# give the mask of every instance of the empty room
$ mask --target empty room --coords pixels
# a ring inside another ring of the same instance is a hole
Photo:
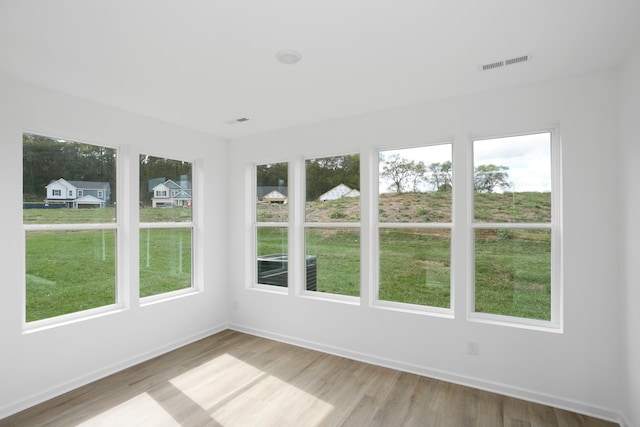
[[[517,426],[640,426],[640,302],[640,0],[319,1],[197,0],[0,0],[0,145],[2,153],[0,324],[0,426],[71,425],[298,426],[332,425]]]

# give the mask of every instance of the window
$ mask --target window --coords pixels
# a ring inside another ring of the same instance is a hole
[[[260,165],[256,165],[256,213],[255,218],[256,252],[256,284],[267,285],[282,287],[288,287],[289,268],[288,247],[289,194],[288,185],[288,163],[282,162]]]
[[[192,287],[192,257],[194,222],[192,212],[193,178],[192,163],[178,160],[161,158],[143,154],[140,158],[140,196],[141,200],[140,215],[140,297],[147,297]],[[158,186],[178,189],[179,193],[175,197],[156,200]]]
[[[305,273],[307,290],[347,296],[360,297],[360,163],[358,154],[347,155],[305,160],[306,169],[305,240],[306,255],[305,260]]]
[[[449,309],[451,305],[451,285],[450,281],[452,210],[452,144],[443,144],[405,149],[379,152],[378,207],[378,254],[379,260],[378,301],[388,303],[401,303]]]
[[[478,313],[544,321],[556,321],[558,285],[555,271],[557,252],[552,250],[556,245],[558,231],[555,222],[557,209],[552,178],[552,136],[551,131],[533,134],[477,140],[473,141],[473,251],[474,267],[473,312]]]
[[[117,304],[116,263],[116,246],[118,235],[115,206],[116,172],[116,150],[112,148],[26,133],[23,136],[23,219],[26,249],[25,264],[25,321],[31,322],[110,305]],[[61,197],[61,188],[82,183],[84,181],[100,182],[112,189],[111,197],[102,205],[74,205],[86,209],[75,209],[73,203],[48,199],[48,193],[53,197]]]

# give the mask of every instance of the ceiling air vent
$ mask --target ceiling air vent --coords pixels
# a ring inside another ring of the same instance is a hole
[[[497,61],[499,62],[494,62],[489,64],[485,64],[481,66],[482,71],[485,71],[490,70],[495,68],[499,68],[505,66],[504,61]]]
[[[517,57],[509,59],[504,61],[505,63],[505,65],[511,65],[519,63],[528,61],[529,59],[529,55],[525,55],[523,56]]]
[[[226,121],[224,122],[227,124],[235,124],[244,122],[249,121],[249,118],[243,117],[239,118]]]
[[[479,68],[482,71],[486,71],[516,64],[526,62],[531,60],[531,55],[524,55],[508,59],[481,65]]]

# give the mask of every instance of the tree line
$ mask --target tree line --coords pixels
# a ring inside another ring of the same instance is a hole
[[[311,159],[307,160],[305,165],[306,173],[306,200],[309,201],[317,200],[319,196],[336,186],[343,183],[353,189],[360,190],[360,166],[358,153],[351,155],[345,155],[322,158]],[[288,164],[284,162],[257,166],[257,187],[271,187],[283,189],[287,187],[288,183]]]
[[[46,187],[51,181],[63,178],[68,181],[85,181],[106,182],[110,184],[112,197],[111,202],[116,201],[116,150],[112,148],[52,138],[33,134],[25,133],[23,137],[23,201],[28,202],[42,202],[46,197]],[[150,191],[149,184],[171,179],[178,183],[184,177],[191,182],[191,163],[142,155],[140,159],[140,199],[145,203],[151,199],[152,195]]]
[[[427,165],[422,161],[409,160],[396,154],[384,160],[381,176],[391,182],[389,189],[399,194],[409,191],[418,192],[421,185],[426,184],[430,186],[433,191],[442,192],[452,192],[452,161],[436,162]],[[499,165],[487,164],[474,167],[474,191],[482,193],[492,193],[497,189],[505,190],[511,187],[509,180],[508,167]]]
[[[382,160],[383,165],[380,175],[391,183],[389,190],[399,194],[410,191],[417,192],[426,184],[434,191],[443,192],[452,192],[452,162],[448,161],[431,163],[427,165],[422,161],[409,160],[396,154]],[[341,183],[358,190],[360,174],[359,155],[355,154],[307,160],[305,165],[306,173],[306,201],[316,200],[322,194]],[[474,191],[484,193],[491,193],[499,189],[505,190],[511,187],[509,180],[508,167],[490,164],[476,166],[474,170]],[[257,187],[270,187],[284,189],[288,186],[288,164],[284,162],[257,166]]]

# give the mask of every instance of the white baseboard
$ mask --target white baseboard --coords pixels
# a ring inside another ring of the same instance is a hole
[[[104,368],[71,380],[57,386],[44,390],[29,397],[15,402],[10,403],[0,408],[0,420],[33,406],[100,379],[140,363],[151,359],[224,330],[228,329],[225,323],[163,346],[154,349],[126,360],[119,362]]]
[[[536,392],[504,384],[461,375],[395,360],[383,358],[374,355],[357,352],[347,349],[280,334],[236,324],[230,324],[229,329],[293,345],[375,365],[385,367],[457,384],[545,405],[617,423],[624,427],[629,424],[623,422],[624,418],[620,413],[610,409],[595,406],[573,400]]]

